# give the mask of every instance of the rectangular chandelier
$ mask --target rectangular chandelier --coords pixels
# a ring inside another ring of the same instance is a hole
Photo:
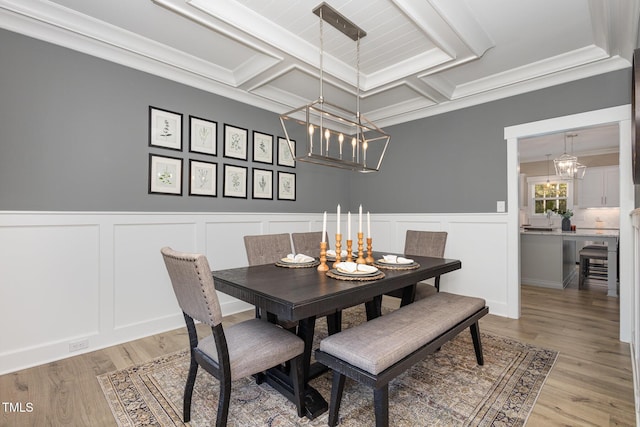
[[[359,103],[360,99],[359,71],[360,40],[366,33],[326,3],[322,3],[312,11],[320,17],[320,95],[318,99],[309,104],[299,107],[281,115],[280,120],[288,143],[292,153],[296,153],[295,160],[332,167],[352,170],[364,173],[379,171],[390,140],[390,136],[360,113]],[[357,43],[356,110],[350,111],[324,100],[323,93],[324,72],[323,67],[323,23],[325,19],[330,24]],[[295,136],[305,135],[305,150],[295,150]]]

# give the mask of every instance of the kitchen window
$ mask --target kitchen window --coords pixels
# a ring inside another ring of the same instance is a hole
[[[535,216],[541,216],[545,215],[547,211],[557,209],[563,211],[573,208],[573,182],[569,181],[555,180],[547,182],[546,177],[528,178],[529,189],[529,193],[531,197],[530,209],[530,215]]]

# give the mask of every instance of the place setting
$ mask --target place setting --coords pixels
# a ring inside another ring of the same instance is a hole
[[[363,264],[359,264],[355,262],[345,262],[347,261],[338,263],[325,274],[330,277],[341,280],[351,280],[360,281],[377,280],[385,277],[385,274],[376,267],[371,265]]]
[[[307,268],[319,266],[320,262],[316,258],[303,254],[288,254],[287,256],[282,258],[274,264],[279,267],[290,268]]]
[[[400,256],[394,255],[384,255],[383,258],[374,261],[373,265],[382,269],[397,270],[406,270],[417,269],[421,265],[412,259]]]

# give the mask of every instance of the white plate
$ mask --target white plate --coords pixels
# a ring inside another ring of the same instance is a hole
[[[315,259],[310,259],[312,260],[301,262],[303,261],[297,261],[294,259],[288,258],[284,257],[286,258],[281,258],[281,260],[280,261],[287,264],[309,264],[315,262]]]
[[[373,275],[377,274],[379,270],[375,267],[364,264],[358,264],[351,262],[345,262],[343,263],[339,263],[336,267],[336,269],[339,273],[351,275]]]
[[[383,258],[378,260],[379,263],[394,265],[408,265],[414,263],[414,259],[409,259],[402,257],[397,257],[394,259],[390,259],[388,260]]]

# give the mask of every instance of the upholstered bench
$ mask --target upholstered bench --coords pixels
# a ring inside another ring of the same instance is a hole
[[[477,363],[483,366],[483,359],[478,320],[489,312],[483,299],[441,292],[412,303],[390,313],[330,336],[321,341],[319,350],[315,352],[316,360],[334,370],[329,412],[328,426],[335,426],[338,421],[339,408],[346,376],[366,385],[373,387],[376,426],[388,426],[388,383],[400,374],[435,351],[466,328],[470,327]]]

